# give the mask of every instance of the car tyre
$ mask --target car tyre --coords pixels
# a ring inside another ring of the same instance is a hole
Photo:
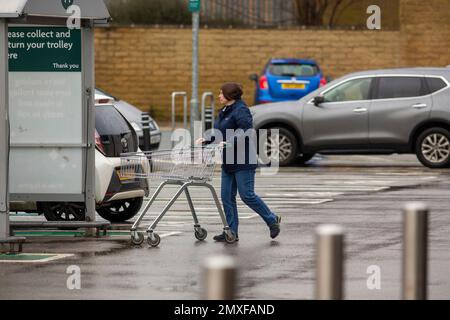
[[[425,130],[420,134],[416,140],[415,151],[416,149],[416,155],[419,161],[425,166],[431,168],[445,168],[450,166],[450,132],[446,129],[439,127],[434,127]]]
[[[296,161],[298,154],[298,140],[294,134],[290,130],[283,127],[273,127],[269,129],[267,141],[264,145],[270,156],[270,150],[272,143],[276,143],[274,137],[270,136],[271,130],[278,130],[279,140],[279,166],[287,166],[292,164]]]
[[[135,216],[140,210],[143,202],[143,197],[138,197],[136,198],[127,199],[121,200],[113,201],[104,205],[97,209],[98,214],[103,218],[111,222],[123,222],[128,220]]]
[[[84,203],[66,202],[42,202],[40,205],[47,221],[85,221],[85,207]]]

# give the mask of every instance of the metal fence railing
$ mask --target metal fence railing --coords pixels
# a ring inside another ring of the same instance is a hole
[[[294,11],[294,2],[283,0],[212,0],[210,1],[203,1],[201,15],[202,23],[225,21],[231,21],[238,24],[253,26],[267,26],[292,25],[296,25],[296,21]]]

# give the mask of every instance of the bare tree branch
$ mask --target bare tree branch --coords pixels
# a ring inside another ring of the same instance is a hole
[[[334,19],[337,12],[338,7],[340,6],[343,1],[344,0],[337,0],[334,6],[333,7],[329,21],[328,25],[331,27],[332,27],[334,23]]]

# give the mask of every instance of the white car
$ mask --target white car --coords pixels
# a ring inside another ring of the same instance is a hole
[[[95,141],[96,145],[95,160],[95,191],[96,211],[103,218],[112,222],[123,222],[133,217],[139,212],[143,202],[143,197],[149,195],[149,183],[148,179],[127,178],[119,177],[120,161],[120,154],[130,152],[140,152],[137,135],[131,124],[126,119],[115,107],[111,98],[98,100],[96,96],[96,132]],[[34,212],[43,213],[48,221],[78,221],[85,220],[85,214],[84,203],[66,202],[52,202],[18,203],[11,202],[11,211]],[[150,167],[144,163],[140,169],[145,172]]]

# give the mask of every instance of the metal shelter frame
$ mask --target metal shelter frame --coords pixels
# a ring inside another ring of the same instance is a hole
[[[74,0],[72,4],[80,9],[81,44],[82,112],[82,144],[75,145],[65,144],[45,144],[45,141],[39,144],[20,146],[10,146],[10,138],[8,72],[8,26],[66,26],[68,19],[74,17],[62,0],[0,0],[0,251],[16,251],[15,243],[23,243],[25,238],[11,237],[10,233],[9,212],[9,201],[77,201],[85,203],[86,211],[86,226],[92,232],[95,225],[95,190],[94,186],[95,174],[95,142],[94,137],[95,125],[94,92],[95,83],[94,76],[94,26],[108,23],[110,16],[103,0]],[[83,173],[82,192],[78,194],[50,194],[46,193],[26,194],[9,194],[9,155],[11,148],[42,148],[44,147],[67,148],[78,148],[82,150]]]

